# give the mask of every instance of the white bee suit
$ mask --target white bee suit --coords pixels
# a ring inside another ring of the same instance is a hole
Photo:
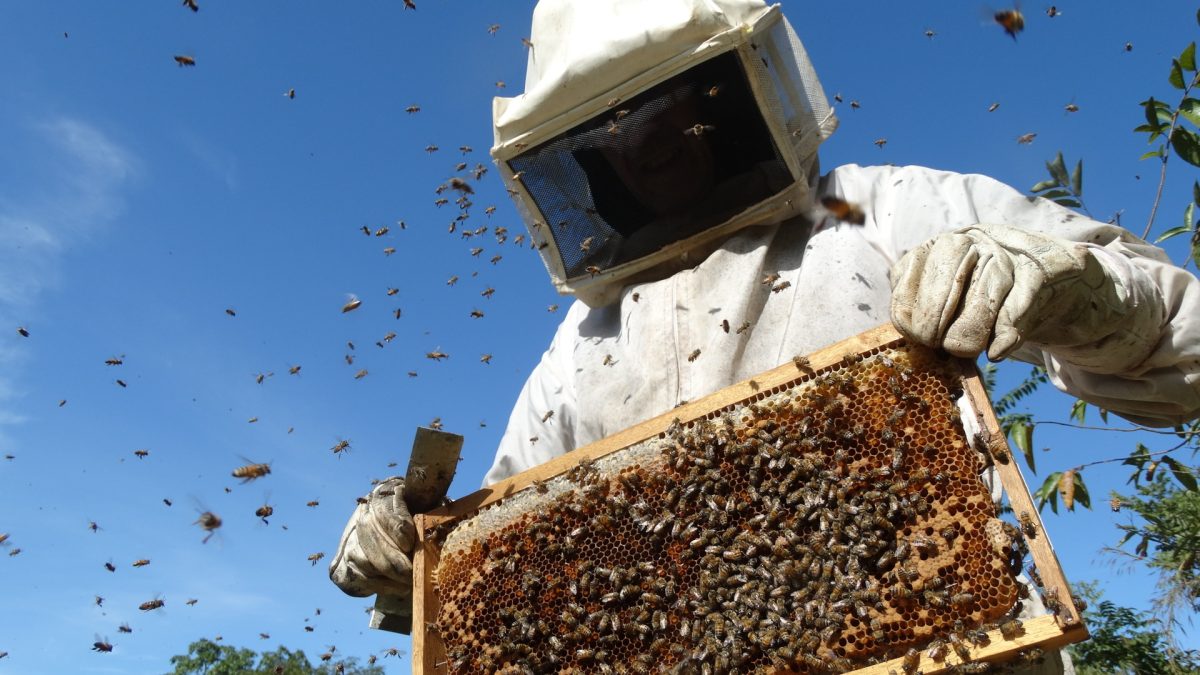
[[[1046,366],[1054,386],[1137,422],[1160,426],[1180,423],[1200,415],[1200,280],[1170,262],[1162,251],[1135,238],[1122,228],[1090,220],[1043,199],[1030,199],[994,179],[914,167],[862,167],[850,165],[832,171],[820,190],[863,206],[867,220],[860,226],[826,219],[810,227],[799,219],[771,226],[746,229],[732,236],[700,263],[662,280],[625,287],[617,303],[596,309],[575,301],[521,392],[485,484],[492,483],[754,375],[888,321],[891,298],[889,271],[906,253],[937,235],[978,223],[1000,223],[1092,245],[1131,298],[1159,305],[1149,354],[1122,372],[1101,374],[1027,345],[1016,356]],[[777,273],[774,283],[761,283]]]

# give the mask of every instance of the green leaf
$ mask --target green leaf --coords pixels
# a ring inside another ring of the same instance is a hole
[[[1189,203],[1185,209],[1183,224],[1186,227],[1192,227],[1194,222],[1193,218],[1195,203]]]
[[[1046,478],[1042,485],[1035,493],[1038,503],[1039,512],[1043,509],[1046,504],[1050,504],[1052,510],[1056,515],[1058,512],[1058,485],[1062,476],[1062,472],[1054,472]]]
[[[1143,468],[1151,459],[1148,448],[1140,443],[1138,443],[1134,452],[1132,453],[1122,461],[1122,465],[1133,467],[1133,471],[1127,483],[1132,483],[1136,485],[1139,483],[1141,474]]]
[[[1200,204],[1200,182],[1194,182],[1193,189],[1193,199],[1194,203]]]
[[[1066,198],[1061,198],[1052,200],[1057,204],[1065,207],[1074,208],[1080,208],[1081,204],[1080,202],[1074,199]]]
[[[1181,101],[1178,112],[1194,125],[1200,126],[1200,100],[1189,97]]]
[[[1179,226],[1169,229],[1157,238],[1154,243],[1158,244],[1178,235],[1187,233],[1192,231],[1191,227],[1187,225]]]
[[[1134,128],[1134,132],[1141,133],[1161,133],[1162,124],[1143,124]]]
[[[1155,112],[1156,108],[1156,103],[1155,98],[1151,97],[1139,104],[1143,106],[1146,121],[1149,126],[1157,128],[1159,124],[1157,116]]]
[[[1168,81],[1174,88],[1182,90],[1186,86],[1184,82],[1181,65],[1179,61],[1173,59],[1170,73]]]
[[[1106,425],[1108,422],[1108,410],[1104,408],[1099,408],[1099,413],[1102,420]]]
[[[1196,63],[1195,56],[1196,46],[1195,42],[1191,42],[1184,50],[1179,57],[1179,61],[1183,69],[1192,72],[1196,71]]]
[[[1161,157],[1163,151],[1161,146],[1155,150],[1149,151],[1140,156],[1138,160],[1143,160],[1152,157]]]
[[[1195,263],[1198,269],[1200,269],[1200,231],[1193,234],[1191,245],[1191,254],[1193,262]]]
[[[1062,189],[1054,189],[1039,195],[1041,197],[1052,200],[1071,196],[1069,191]]]
[[[1071,177],[1071,183],[1075,196],[1082,197],[1083,185],[1082,161],[1080,158]]]
[[[1010,431],[1013,442],[1023,454],[1031,471],[1036,474],[1035,460],[1032,448],[1032,441],[1033,427],[1023,421],[1017,421],[1013,423]]]
[[[1195,492],[1198,490],[1197,480],[1191,469],[1187,466],[1181,463],[1169,456],[1164,456],[1162,460],[1168,467],[1177,480],[1186,488],[1190,491]]]
[[[1059,187],[1058,183],[1053,180],[1048,180],[1037,183],[1033,186],[1030,191],[1036,193],[1053,188]]]
[[[1068,175],[1064,160],[1060,151],[1052,162],[1047,162],[1046,166],[1051,176],[1057,180],[1059,185],[1066,186],[1070,184],[1070,179]]]
[[[1081,399],[1077,399],[1072,405],[1070,417],[1076,420],[1081,424],[1084,424],[1086,420],[1086,416],[1087,402]]]
[[[1171,136],[1171,144],[1180,158],[1195,166],[1200,166],[1200,140],[1194,132],[1178,127],[1173,132]]]
[[[1074,498],[1075,503],[1091,511],[1090,494],[1082,476],[1082,472],[1077,471],[1074,478],[1074,483],[1075,487]]]

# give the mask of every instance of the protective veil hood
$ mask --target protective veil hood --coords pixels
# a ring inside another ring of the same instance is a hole
[[[541,0],[534,12],[524,95],[493,100],[494,157],[557,289],[597,307],[609,303],[631,277],[702,247],[742,227],[779,222],[809,207],[809,167],[814,166],[817,146],[836,129],[836,121],[800,41],[778,8],[757,0]],[[704,209],[706,219],[676,218],[670,227],[633,245],[630,234],[662,214],[653,208],[638,210],[631,192],[617,185],[611,157],[653,134],[664,109],[693,115],[681,129],[685,154],[703,152],[722,183],[703,193],[720,193],[726,184],[736,184],[738,197]],[[757,181],[751,190],[744,189],[751,175]]]

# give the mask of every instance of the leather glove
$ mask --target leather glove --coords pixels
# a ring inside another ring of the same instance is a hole
[[[412,556],[416,540],[415,524],[404,500],[404,478],[392,477],[376,485],[364,502],[357,506],[342,535],[337,552],[330,564],[329,571],[330,579],[344,592],[351,596],[362,597],[377,594],[395,597],[398,603],[408,607],[411,615],[412,581]]]
[[[916,342],[945,349],[956,356],[974,357],[986,349],[989,360],[1000,360],[1026,344],[1046,351],[1070,363],[1099,373],[1117,373],[1133,368],[1151,353],[1160,335],[1165,310],[1157,285],[1120,254],[1094,245],[1078,243],[1008,226],[976,225],[937,236],[908,253],[892,268],[892,320],[900,332]]]

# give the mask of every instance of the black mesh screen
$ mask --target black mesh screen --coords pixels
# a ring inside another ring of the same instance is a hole
[[[605,269],[640,257],[720,223],[791,185],[792,178],[775,146],[736,54],[728,51],[628,100],[614,103],[605,112],[509,161],[545,218],[545,226],[560,250],[567,279],[583,275],[591,268]]]

